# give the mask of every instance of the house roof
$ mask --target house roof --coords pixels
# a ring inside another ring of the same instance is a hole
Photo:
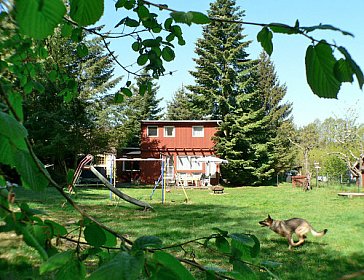
[[[167,123],[199,123],[197,124],[206,123],[218,123],[222,121],[220,120],[143,120],[140,122],[147,124],[157,124],[162,123],[160,124]]]

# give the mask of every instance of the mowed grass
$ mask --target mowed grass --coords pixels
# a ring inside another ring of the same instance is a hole
[[[149,202],[156,211],[142,211],[137,207],[122,200],[110,199],[109,190],[79,188],[77,195],[73,197],[77,203],[87,210],[87,212],[132,240],[143,235],[155,235],[161,238],[166,246],[210,235],[215,227],[234,233],[248,233],[256,235],[261,243],[260,259],[282,263],[271,270],[282,279],[338,279],[344,275],[350,274],[364,269],[364,198],[347,198],[337,196],[339,188],[329,187],[314,188],[312,191],[304,192],[299,188],[293,188],[288,184],[277,187],[256,187],[226,188],[223,195],[212,194],[210,190],[186,190],[189,199],[186,204],[183,190],[173,189],[166,194],[166,202],[161,204],[161,189],[156,190],[152,200],[150,200],[151,189],[139,189],[125,188],[121,190],[131,196]],[[1,234],[0,245],[0,271],[0,276],[10,276],[14,279],[21,279],[25,275],[36,275],[37,271],[32,265],[38,265],[40,261],[36,252],[22,244],[15,234]],[[288,250],[288,244],[286,240],[268,229],[259,226],[258,221],[265,218],[269,214],[276,219],[285,219],[296,217],[307,219],[317,231],[327,228],[328,232],[323,238],[316,238],[310,235],[303,246]],[[63,207],[64,199],[51,188],[39,194],[18,190],[17,199],[22,200],[31,200],[31,206],[45,211],[50,214],[49,218],[68,225],[70,231],[76,227],[71,224],[80,219],[80,215],[67,205]],[[188,254],[193,253],[197,261],[209,265],[229,265],[214,252],[203,250],[196,243],[193,250],[191,246],[184,248]],[[262,279],[269,279],[268,273],[261,272],[257,275]],[[21,274],[16,272],[20,268],[26,271]],[[349,191],[357,191],[353,188]]]

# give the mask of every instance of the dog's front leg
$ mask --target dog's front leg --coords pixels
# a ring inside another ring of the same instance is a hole
[[[287,237],[289,245],[288,249],[291,250],[292,250],[292,246],[295,246],[295,244],[291,235],[288,235]]]

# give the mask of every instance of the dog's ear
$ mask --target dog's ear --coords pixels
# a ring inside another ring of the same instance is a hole
[[[268,213],[268,219],[271,220],[273,219],[271,217]]]

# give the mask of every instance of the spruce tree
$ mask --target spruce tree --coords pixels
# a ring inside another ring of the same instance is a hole
[[[175,92],[173,97],[171,101],[167,102],[167,109],[166,116],[165,118],[169,120],[192,120],[196,119],[194,112],[191,108],[191,94],[189,94],[186,90],[184,86],[183,86],[176,92]]]
[[[237,73],[250,72],[255,62],[253,61],[248,61],[248,55],[245,50],[249,45],[251,41],[244,41],[246,35],[243,35],[243,25],[238,23],[222,22],[218,19],[233,20],[240,21],[244,15],[235,4],[235,0],[217,0],[210,4],[209,17],[216,19],[209,24],[203,27],[202,38],[197,40],[195,52],[198,56],[194,61],[197,63],[196,71],[190,72],[195,79],[195,85],[191,85],[187,87],[193,94],[193,108],[195,111],[196,118],[222,119],[227,114],[235,108],[235,99],[241,92],[238,80],[239,78]]]
[[[203,118],[209,118],[222,120],[215,139],[215,146],[216,152],[219,156],[228,160],[229,164],[222,166],[222,176],[232,184],[239,185],[256,185],[268,182],[272,177],[274,160],[273,153],[274,145],[267,131],[269,120],[263,106],[264,99],[259,92],[257,82],[257,60],[249,60],[247,51],[250,41],[245,40],[242,23],[220,22],[219,19],[242,21],[243,15],[233,0],[217,0],[210,5],[208,15],[215,20],[203,28],[203,37],[197,41],[196,50],[198,56],[195,60],[198,69],[191,73],[195,78],[196,84],[188,87],[194,94],[192,101],[197,115]]]
[[[283,101],[287,91],[286,86],[280,84],[276,73],[274,65],[267,54],[263,51],[260,55],[257,71],[258,83],[257,82],[258,89],[262,97],[262,106],[265,110],[265,114],[268,118],[269,122],[267,129],[267,133],[272,140],[274,147],[274,164],[275,174],[291,168],[294,164],[295,150],[292,144],[289,140],[290,135],[294,134],[294,127],[291,115],[292,109],[292,104]]]

